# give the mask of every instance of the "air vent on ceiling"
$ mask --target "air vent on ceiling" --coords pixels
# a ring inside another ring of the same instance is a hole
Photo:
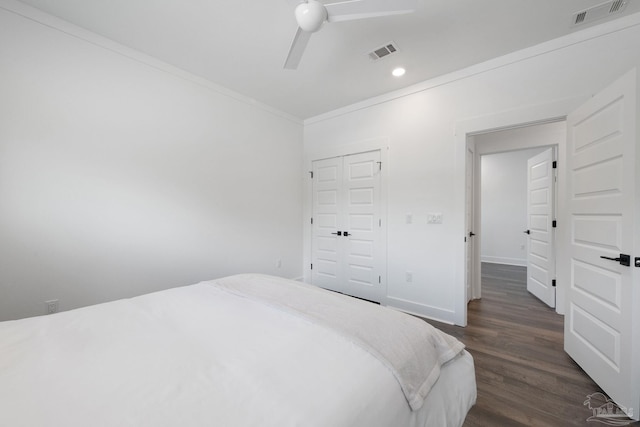
[[[626,8],[629,0],[611,0],[576,13],[572,16],[572,26],[578,26],[605,18],[621,12]]]
[[[371,60],[375,61],[381,59],[398,51],[397,45],[393,42],[389,42],[384,45],[377,48],[372,51],[367,53]]]

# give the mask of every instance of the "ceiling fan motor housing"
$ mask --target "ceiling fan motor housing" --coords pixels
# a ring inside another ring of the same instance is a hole
[[[298,5],[295,10],[295,17],[300,28],[304,31],[311,32],[315,32],[319,30],[322,24],[327,18],[327,12],[325,6],[317,0],[309,0]]]

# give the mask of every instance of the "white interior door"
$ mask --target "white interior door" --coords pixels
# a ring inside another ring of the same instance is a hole
[[[554,149],[550,148],[529,159],[527,163],[527,220],[528,228],[526,232],[528,236],[527,265],[527,290],[550,307],[555,307],[556,299],[555,288],[552,283],[555,277],[554,232],[552,225],[554,218],[554,171],[553,167],[554,155]]]
[[[344,156],[344,183],[346,227],[343,231],[343,240],[345,247],[345,276],[347,293],[370,300],[381,302],[382,293],[382,272],[380,268],[380,261],[383,257],[379,243],[381,226],[380,203],[380,178],[381,174],[380,151]]]
[[[379,150],[323,160],[313,161],[313,214],[312,237],[312,283],[319,286],[374,301],[381,302],[384,295],[383,271],[384,267],[384,249],[381,243],[381,155]]]
[[[343,227],[344,221],[343,217],[344,205],[342,190],[343,158],[337,157],[313,162],[313,208],[312,213],[312,262],[311,267],[312,283],[321,287],[341,292],[344,290],[342,272],[342,252],[338,233]]]
[[[621,254],[631,254],[634,249],[634,237],[638,232],[638,214],[634,215],[634,202],[637,198],[635,152],[638,141],[636,130],[636,75],[634,71],[627,74],[591,99],[568,117],[567,164],[568,261],[570,282],[567,288],[567,304],[565,322],[565,350],[598,384],[613,400],[637,420],[640,403],[640,355],[638,337],[638,318],[633,316],[640,309],[640,292],[637,267],[620,265]]]

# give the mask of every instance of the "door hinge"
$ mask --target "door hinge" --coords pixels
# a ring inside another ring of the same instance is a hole
[[[557,227],[557,220],[553,220],[552,223],[552,227],[555,228]]]
[[[311,262],[310,267],[311,271],[313,269],[313,265]]]
[[[379,276],[379,283],[381,283],[381,276]]]
[[[312,225],[313,223],[313,217],[311,217],[310,222]]]
[[[378,164],[379,168],[380,171],[382,168],[382,163],[381,161],[377,161],[379,162],[375,162]]]
[[[379,227],[381,227],[381,219],[379,219]]]
[[[552,279],[552,287],[556,287],[556,279]]]
[[[553,169],[557,169],[557,161],[553,161],[552,163],[552,167]]]
[[[309,171],[309,173],[312,180],[314,176],[314,172],[313,171]]]

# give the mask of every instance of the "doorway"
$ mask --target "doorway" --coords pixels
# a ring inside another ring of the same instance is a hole
[[[324,288],[380,303],[384,297],[385,291],[382,284],[384,248],[381,244],[382,224],[381,212],[382,210],[381,199],[382,165],[380,150],[358,153],[312,161],[311,283]]]
[[[524,271],[526,288],[532,294],[550,307],[555,308],[555,235],[553,226],[555,218],[555,170],[552,165],[555,158],[555,147],[542,147],[525,149],[482,155],[480,161],[481,170],[480,195],[481,205],[480,209],[481,225],[478,234],[482,235],[480,254],[483,269],[491,264],[500,271],[511,269]],[[539,132],[544,140],[547,129],[536,127],[535,131]]]
[[[473,189],[473,207],[466,212],[474,212],[469,235],[473,235],[471,270],[469,277],[470,299],[477,299],[482,297],[481,279],[483,262],[524,268],[527,272],[527,289],[550,306],[555,306],[555,239],[551,228],[555,215],[552,211],[556,204],[555,173],[548,184],[554,187],[545,195],[551,215],[540,215],[539,204],[531,199],[541,192],[531,189],[531,174],[538,166],[541,153],[557,153],[559,145],[564,141],[566,134],[566,124],[563,119],[553,122],[541,123],[477,134],[468,138],[468,144],[474,154],[474,160],[470,165],[475,169]],[[544,167],[552,168],[551,162]]]
[[[566,123],[566,137],[558,141],[559,222],[557,227],[561,232],[556,312],[565,315],[564,347],[566,352],[592,377],[622,410],[638,420],[638,413],[631,410],[640,403],[640,388],[637,380],[639,372],[633,361],[638,360],[637,350],[638,330],[634,328],[640,303],[640,293],[632,291],[637,271],[632,268],[629,254],[639,247],[637,230],[640,222],[632,210],[638,182],[637,165],[637,74],[634,68],[588,99],[563,101],[459,123],[456,129],[457,147],[457,187],[464,190],[464,172],[468,169],[464,155],[469,146],[476,144],[476,136],[516,123],[539,123],[550,117],[562,118]],[[455,308],[460,309],[459,324],[466,325],[467,315],[464,281],[459,280],[460,295]],[[456,198],[462,212],[467,211],[463,192]],[[598,221],[617,225],[607,230],[599,226]],[[460,250],[458,264],[463,267],[465,251]],[[602,283],[608,283],[611,291],[603,289]],[[599,273],[603,280],[597,281],[594,273]]]

